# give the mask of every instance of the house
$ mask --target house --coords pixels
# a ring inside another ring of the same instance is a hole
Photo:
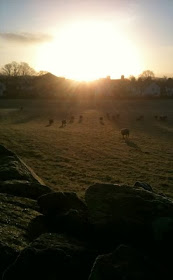
[[[0,97],[4,96],[5,94],[6,88],[5,83],[4,85],[1,81],[0,83]]]
[[[137,85],[129,85],[128,91],[130,96],[140,96],[141,94],[141,90],[139,86]]]
[[[173,87],[165,87],[165,92],[167,96],[171,96],[172,98],[173,94]]]
[[[105,97],[121,97],[126,96],[129,90],[129,80],[124,78],[124,74],[123,76],[122,74],[121,79],[111,79],[109,75],[105,78],[101,78],[95,82],[95,88],[96,94]]]
[[[154,82],[151,82],[151,83],[147,85],[142,89],[141,93],[144,97],[144,95],[148,96],[146,95],[151,96],[159,96],[161,91],[160,86]]]
[[[168,78],[166,82],[165,88],[165,92],[166,96],[171,96],[172,98],[173,94],[173,79],[172,78]]]
[[[129,85],[129,92],[131,95],[132,96],[160,96],[161,89],[159,85],[157,83],[153,82],[147,83],[144,81],[141,83],[137,83],[134,85]]]

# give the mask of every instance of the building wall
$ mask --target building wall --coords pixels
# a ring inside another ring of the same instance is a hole
[[[143,90],[143,95],[146,95],[144,94],[149,95],[160,95],[160,88],[157,84],[153,83],[149,85]]]
[[[6,86],[2,83],[0,81],[0,97],[4,96],[4,91],[6,90]]]

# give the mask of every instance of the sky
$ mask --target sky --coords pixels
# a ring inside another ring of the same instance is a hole
[[[65,0],[0,0],[0,67],[13,61],[22,62],[26,62],[32,67],[38,71],[48,71],[58,76],[62,76],[79,80],[89,80],[109,76],[112,78],[120,78],[121,74],[128,78],[131,75],[137,76],[145,70],[152,70],[157,77],[167,76],[173,77],[173,35],[172,31],[173,21],[173,0]]]

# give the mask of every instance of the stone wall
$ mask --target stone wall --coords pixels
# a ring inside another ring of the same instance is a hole
[[[153,192],[151,186],[143,182],[138,182],[133,186],[106,184],[96,184],[89,187],[85,194],[85,201],[81,200],[75,192],[54,192],[14,153],[0,145],[0,275],[0,279],[7,280],[15,279],[22,280],[38,279],[61,280],[71,279],[82,280],[151,279],[172,279],[172,259],[168,256],[172,254],[173,244],[173,203],[171,199]]]

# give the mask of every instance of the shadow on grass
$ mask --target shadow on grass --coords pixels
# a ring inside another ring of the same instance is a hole
[[[59,126],[59,128],[65,128],[66,126],[67,125],[63,125]]]
[[[133,148],[142,152],[140,147],[132,141],[128,139],[125,139],[125,142],[128,146]]]

